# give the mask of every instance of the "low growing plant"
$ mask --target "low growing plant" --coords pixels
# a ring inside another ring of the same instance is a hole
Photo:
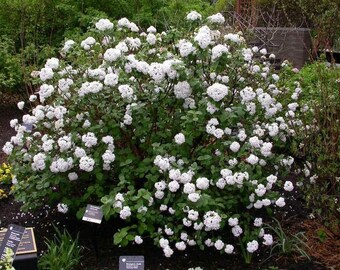
[[[15,197],[24,203],[24,208],[35,207],[45,204],[58,205],[58,210],[65,213],[70,209],[81,217],[87,203],[101,203],[105,218],[119,217],[127,223],[114,234],[114,244],[125,246],[131,241],[141,245],[144,237],[150,237],[163,249],[165,256],[170,257],[175,249],[184,251],[187,246],[213,247],[222,253],[230,254],[241,251],[248,263],[261,245],[272,245],[272,236],[264,231],[261,217],[272,213],[272,209],[285,207],[282,190],[291,191],[295,185],[285,179],[295,159],[283,153],[300,122],[299,118],[307,109],[297,102],[302,91],[299,85],[289,87],[284,85],[285,77],[292,74],[287,64],[280,75],[275,74],[270,62],[274,55],[268,55],[265,49],[247,48],[241,33],[229,33],[223,36],[218,29],[225,20],[220,13],[204,19],[195,11],[187,15],[185,28],[159,33],[152,25],[143,33],[136,25],[125,18],[113,23],[106,19],[100,19],[81,41],[67,40],[61,51],[62,59],[52,58],[47,60],[45,67],[33,74],[37,83],[41,83],[38,94],[30,96],[30,102],[35,104],[31,114],[24,115],[22,123],[15,119],[9,124],[18,132],[2,149],[8,154],[18,182],[15,186]],[[24,101],[17,104],[22,109]]]
[[[8,248],[6,248],[6,254],[3,260],[0,259],[0,270],[14,270],[16,269],[12,266],[13,260],[13,255],[14,255],[12,250]]]
[[[305,257],[310,260],[310,258],[306,250],[310,248],[306,243],[306,237],[303,232],[299,232],[294,234],[287,235],[283,229],[280,223],[277,219],[273,218],[276,224],[272,225],[266,224],[264,227],[273,233],[276,239],[271,247],[270,257],[275,253],[283,254],[288,255],[297,254],[301,256]]]
[[[67,270],[71,270],[75,268],[79,263],[81,258],[81,254],[82,248],[78,246],[78,236],[74,240],[65,228],[62,233],[58,228],[54,226],[56,233],[53,240],[48,240],[45,242],[47,246],[47,251],[39,258],[38,265],[39,269],[44,270],[61,270],[59,269]]]

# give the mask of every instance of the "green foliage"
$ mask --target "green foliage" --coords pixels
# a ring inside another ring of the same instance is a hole
[[[65,228],[62,233],[58,228],[54,226],[56,233],[53,240],[48,240],[45,242],[47,246],[47,251],[39,258],[38,265],[39,269],[44,270],[71,270],[75,268],[79,263],[81,258],[81,254],[82,248],[78,246],[78,236],[74,240]]]
[[[303,68],[296,76],[301,81],[301,85],[305,91],[303,98],[314,111],[313,117],[308,117],[304,118],[304,125],[309,127],[307,132],[303,132],[299,134],[300,141],[296,144],[301,146],[295,149],[296,153],[310,162],[306,167],[304,172],[307,179],[305,182],[305,195],[309,205],[319,216],[323,218],[330,227],[337,228],[339,221],[339,202],[340,186],[339,182],[340,162],[340,93],[339,88],[340,70],[335,67],[327,67],[325,63],[316,62]]]
[[[224,12],[228,10],[235,10],[236,0],[217,0],[217,1],[214,6],[215,13],[216,12]]]
[[[0,89],[14,89],[20,87],[21,82],[22,78],[22,70],[20,58],[19,56],[15,54],[15,50],[14,41],[9,38],[5,36],[1,36],[0,41]]]

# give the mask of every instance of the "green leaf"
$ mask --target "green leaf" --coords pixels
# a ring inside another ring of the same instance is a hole
[[[200,156],[196,159],[200,161],[206,160],[209,160],[213,157],[210,155],[203,155],[205,156]]]
[[[132,163],[133,161],[130,159],[128,159],[120,163],[120,167],[122,167]]]

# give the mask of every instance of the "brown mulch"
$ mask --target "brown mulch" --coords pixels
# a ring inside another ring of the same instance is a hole
[[[314,220],[305,220],[302,225],[306,232],[307,242],[309,249],[309,254],[315,258],[320,262],[326,266],[331,269],[340,269],[340,232],[333,232],[327,228],[317,220],[313,219]]]

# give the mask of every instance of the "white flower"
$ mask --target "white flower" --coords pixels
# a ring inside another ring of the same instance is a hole
[[[229,226],[233,227],[237,225],[238,225],[238,218],[229,218],[228,221]]]
[[[194,193],[196,189],[194,184],[192,183],[187,183],[184,185],[183,192],[183,193],[188,194]]]
[[[43,103],[44,103],[44,101],[54,93],[54,87],[51,85],[44,84],[40,86],[40,89],[38,93],[39,93],[40,102]]]
[[[75,152],[74,150],[74,155],[78,158],[80,158],[86,156],[86,151],[83,149],[79,147],[76,147]]]
[[[174,139],[176,143],[176,144],[180,145],[184,143],[185,141],[185,137],[183,133],[179,133],[175,135]]]
[[[109,19],[100,19],[95,25],[98,30],[102,31],[109,30],[113,28],[113,23],[108,20]]]
[[[222,138],[223,134],[224,136],[224,131],[222,129],[218,128],[217,127],[214,131],[213,135],[218,139]]]
[[[214,245],[213,241],[209,238],[207,239],[206,239],[204,243],[205,243],[206,246],[210,247]]]
[[[268,142],[265,142],[261,148],[261,154],[266,157],[271,155],[272,143]]]
[[[277,199],[275,203],[278,207],[284,207],[286,203],[285,202],[284,198],[282,197],[281,197]]]
[[[138,245],[143,243],[143,239],[140,237],[142,236],[136,235],[134,240],[137,245],[138,243]]]
[[[160,247],[164,248],[168,246],[169,246],[169,241],[167,239],[161,238],[159,241],[159,243]]]
[[[46,165],[45,163],[46,155],[42,153],[37,153],[33,158],[33,163],[31,165],[33,171],[41,171],[45,169]]]
[[[133,90],[129,85],[120,85],[118,88],[118,89],[120,93],[122,98],[124,99],[131,100],[133,96],[134,91]]]
[[[203,19],[202,18],[202,15],[195,11],[191,11],[191,12],[187,14],[186,19],[190,21],[194,21]]]
[[[74,181],[78,179],[78,177],[77,173],[73,172],[72,172],[68,174],[68,177],[70,181]]]
[[[264,245],[269,246],[273,244],[273,238],[271,234],[264,234],[263,237],[264,241],[263,242]]]
[[[164,190],[166,188],[166,184],[164,180],[162,181],[156,182],[154,185],[154,187],[158,190]]]
[[[261,227],[263,222],[262,219],[263,218],[255,218],[254,223],[253,223],[255,227]]]
[[[91,46],[95,44],[96,42],[96,40],[92,37],[87,37],[86,39],[81,42],[81,47],[85,49],[83,50],[87,50],[87,51],[91,49]]]
[[[182,240],[181,242],[177,242],[175,245],[175,246],[178,250],[182,251],[186,249],[186,245]]]
[[[149,33],[146,38],[146,40],[150,45],[154,45],[156,44],[156,40],[157,40],[155,35],[153,33]]]
[[[190,193],[188,196],[188,200],[190,200],[192,202],[197,202],[200,198],[200,194],[193,192],[195,193]]]
[[[117,75],[113,73],[110,73],[105,75],[104,84],[108,86],[114,86],[118,84],[118,77]]]
[[[262,197],[266,192],[267,191],[265,186],[263,184],[259,184],[255,190],[255,194],[256,192],[257,196]]]
[[[214,211],[208,211],[204,216],[204,221],[205,229],[206,231],[217,230],[220,228],[220,223],[222,220],[222,219],[218,213]]]
[[[25,102],[23,101],[21,101],[17,103],[17,107],[21,110],[23,110]]]
[[[216,13],[218,14],[215,14],[211,16],[210,16],[207,18],[209,22],[219,24],[223,24],[225,21],[225,19],[221,13]]]
[[[56,69],[59,67],[59,59],[52,57],[54,58],[51,58],[46,61],[45,68]]]
[[[204,177],[201,177],[197,179],[196,182],[196,187],[199,189],[204,190],[208,189],[209,185],[209,179],[208,179]]]
[[[79,168],[84,171],[89,172],[93,171],[93,170],[95,163],[94,159],[91,158],[87,156],[84,156],[83,158],[82,156],[79,162]]]
[[[72,144],[71,137],[69,136],[64,136],[60,138],[59,138],[57,143],[60,148],[60,152],[65,152],[69,149],[70,149]]]
[[[240,148],[240,144],[237,142],[233,142],[230,146],[230,150],[234,152],[234,153],[238,152]]]
[[[98,140],[97,139],[94,133],[92,132],[88,132],[88,133],[82,136],[82,140],[84,143],[86,147],[90,148],[96,145]]]
[[[63,56],[65,56],[68,51],[69,53],[69,51],[73,46],[76,43],[72,40],[67,40],[64,44],[64,46],[61,50],[62,57]]]
[[[238,44],[242,42],[242,40],[238,34],[229,33],[224,36],[224,40],[227,41],[229,40]]]
[[[175,180],[171,181],[168,185],[168,189],[169,187],[170,192],[176,192],[179,188],[179,183],[176,181]]]
[[[263,55],[267,55],[267,50],[264,48],[260,50],[260,53]]]
[[[228,53],[229,49],[228,51],[228,48],[224,45],[219,44],[217,45],[212,48],[212,61],[214,61],[219,58],[225,53]]]
[[[155,27],[153,26],[149,26],[151,27],[147,28],[147,33],[156,33],[157,31]]]
[[[217,240],[214,245],[217,250],[222,250],[224,246],[224,242],[221,240]]]
[[[233,235],[236,237],[240,236],[243,232],[243,229],[238,225],[237,225],[233,227],[232,230]]]
[[[130,207],[126,206],[124,206],[122,210],[120,212],[120,218],[124,220],[131,216],[131,212]]]
[[[163,250],[165,257],[171,257],[174,251],[168,246],[166,246]]]
[[[292,182],[290,181],[286,181],[284,185],[284,190],[288,191],[292,191],[294,188],[294,186]]]
[[[104,54],[104,60],[108,61],[109,62],[113,62],[117,60],[121,55],[121,50],[114,48],[109,48],[109,50],[108,48]]]
[[[252,165],[254,165],[258,163],[259,159],[258,157],[253,154],[252,154],[245,160]]]
[[[104,154],[102,155],[103,163],[105,164],[109,164],[113,162],[114,160],[115,162],[115,156],[111,150],[106,150]]]
[[[179,46],[179,50],[181,57],[186,57],[192,53],[196,50],[192,43],[187,41],[183,41],[177,46]]]
[[[183,82],[178,82],[174,87],[174,93],[176,97],[176,98],[180,99],[184,99],[188,98],[191,95],[192,91],[192,90],[188,82],[186,81],[181,81]]]
[[[224,251],[228,254],[232,254],[234,250],[234,246],[229,244],[228,243],[225,247]]]
[[[40,71],[39,75],[41,80],[44,81],[49,80],[53,78],[54,74],[53,70],[50,68],[42,68]]]
[[[208,26],[202,26],[198,31],[198,32],[194,39],[202,49],[206,49],[210,44],[211,42],[211,31]]]
[[[29,100],[31,102],[32,102],[36,101],[37,97],[36,95],[30,95]]]
[[[253,253],[258,249],[258,245],[259,246],[257,241],[255,240],[252,241],[247,243],[247,250],[249,253]]]
[[[59,203],[57,206],[58,213],[59,212],[65,214],[68,212],[68,207],[67,205],[63,203]]]
[[[200,214],[196,211],[191,209],[192,210],[189,210],[188,214],[188,218],[193,221],[196,221],[198,219],[199,215]]]
[[[222,84],[218,83],[214,83],[213,85],[208,87],[207,92],[208,96],[212,98],[214,101],[218,102],[222,100],[226,95],[228,95],[229,88],[226,86]]]

